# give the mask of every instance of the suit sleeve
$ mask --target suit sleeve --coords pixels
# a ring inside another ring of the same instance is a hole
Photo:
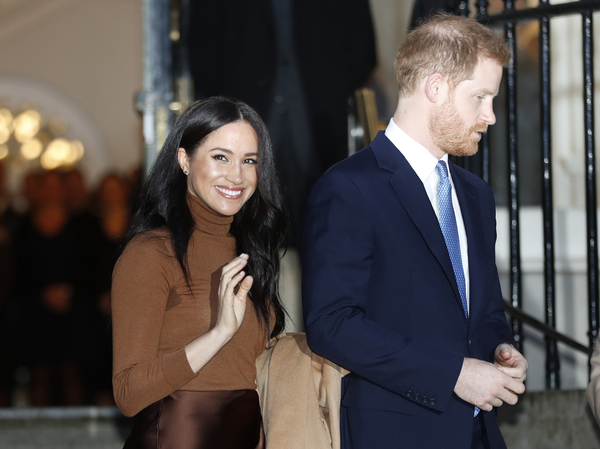
[[[436,402],[424,406],[444,412],[449,402],[464,359],[463,355],[445,350],[432,343],[409,338],[386,328],[369,319],[365,312],[368,301],[399,301],[402,294],[402,286],[385,298],[369,298],[369,285],[374,254],[377,250],[374,235],[378,230],[369,211],[369,205],[353,181],[343,173],[332,171],[322,177],[313,190],[309,203],[305,231],[303,273],[303,304],[308,342],[313,351],[375,384],[404,397],[412,385],[420,385],[424,391],[435,392]],[[397,257],[408,257],[405,253]]]
[[[160,337],[164,313],[173,278],[173,260],[166,252],[166,244],[162,249],[155,239],[151,241],[143,237],[134,240],[127,246],[114,268],[112,288],[113,358],[113,385],[115,400],[118,406],[126,416],[133,416],[147,406],[167,396],[182,387],[196,375],[190,367],[183,347],[167,354],[159,354]]]

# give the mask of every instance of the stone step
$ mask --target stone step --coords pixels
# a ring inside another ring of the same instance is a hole
[[[501,430],[506,442],[508,449],[600,449],[600,430],[587,403],[585,390],[564,390],[560,391],[544,391],[525,393],[515,406],[503,405],[499,410],[498,418]]]
[[[19,449],[121,449],[129,433],[131,425],[131,420],[123,416],[116,407],[66,407],[64,408],[44,408],[0,409],[0,448]]]
[[[0,409],[0,448],[15,449],[121,449],[129,432],[132,420],[123,416],[116,407],[73,407],[62,408]],[[584,390],[570,390],[568,391],[547,391],[526,393],[515,406],[504,405],[499,410],[498,418],[508,449],[600,449],[600,429],[595,421],[587,403]]]

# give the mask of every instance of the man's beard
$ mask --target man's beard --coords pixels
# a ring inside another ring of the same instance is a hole
[[[479,140],[474,133],[487,131],[487,125],[483,122],[478,123],[472,127],[468,127],[460,117],[454,103],[448,100],[439,109],[432,112],[429,119],[429,131],[434,144],[440,148],[445,153],[456,156],[470,156],[475,154],[478,150],[478,144]]]

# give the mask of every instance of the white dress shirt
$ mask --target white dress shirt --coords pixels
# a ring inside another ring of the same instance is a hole
[[[401,152],[422,182],[439,222],[439,204],[438,191],[439,177],[435,168],[439,160],[429,151],[410,137],[390,119],[389,125],[385,131],[385,135],[396,147]],[[448,168],[448,175],[452,188],[452,202],[455,213],[460,244],[461,256],[465,280],[467,306],[469,309],[470,290],[468,262],[468,247],[466,234],[460,206],[456,193],[449,167]],[[441,159],[448,164],[448,156],[446,153]]]

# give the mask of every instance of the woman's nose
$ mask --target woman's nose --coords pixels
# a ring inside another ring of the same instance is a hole
[[[243,181],[243,173],[240,164],[235,164],[234,162],[229,168],[226,177],[227,180],[235,184],[241,184]]]

